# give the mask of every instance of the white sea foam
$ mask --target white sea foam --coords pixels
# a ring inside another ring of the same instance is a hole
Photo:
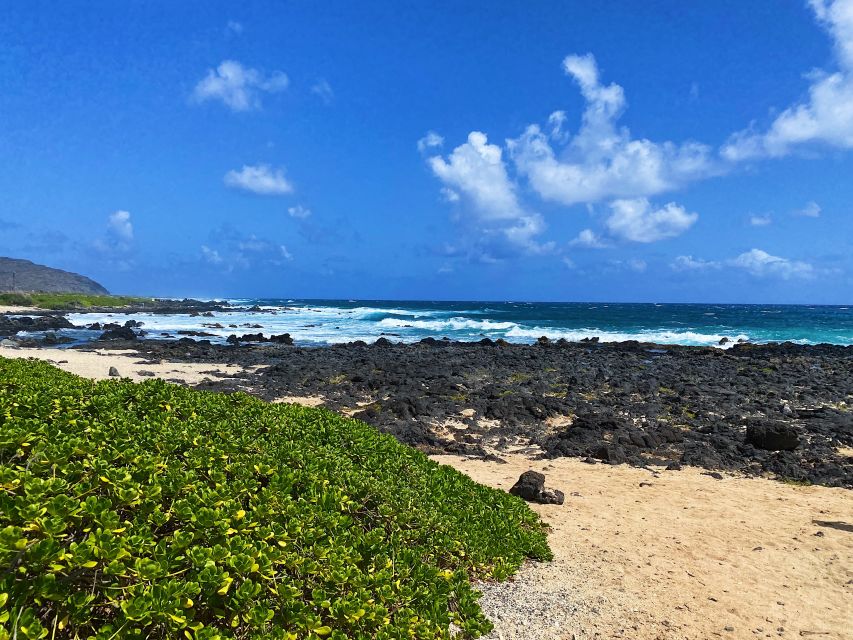
[[[394,318],[385,318],[377,323],[380,327],[391,328],[412,328],[437,332],[449,330],[456,331],[472,330],[481,331],[504,331],[519,327],[515,322],[497,322],[489,320],[477,320],[460,317],[453,317],[446,320],[402,320]]]
[[[569,341],[578,341],[598,336],[600,342],[622,342],[631,340],[661,344],[673,344],[703,346],[720,346],[726,349],[734,345],[739,339],[748,340],[749,336],[743,334],[722,336],[722,334],[706,334],[690,331],[644,330],[636,332],[627,332],[607,331],[594,328],[589,328],[569,330],[539,327],[529,328],[518,327],[507,332],[507,338],[534,340],[542,336],[555,340],[562,338]],[[719,345],[720,340],[726,336],[730,341],[724,345]]]

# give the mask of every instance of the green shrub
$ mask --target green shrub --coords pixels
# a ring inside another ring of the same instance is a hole
[[[0,293],[0,304],[15,306],[32,306],[34,302],[31,296],[22,293],[13,292],[9,293]]]
[[[35,306],[43,309],[58,310],[70,310],[82,308],[89,308],[94,306],[111,307],[122,307],[139,303],[150,302],[151,298],[143,298],[127,296],[99,295],[74,293],[0,293],[0,304],[30,306]]]
[[[520,499],[479,485],[366,425],[324,410],[269,404],[243,394],[226,395],[196,391],[155,380],[143,382],[83,380],[39,362],[0,359],[0,638],[325,638],[448,638],[451,622],[472,638],[491,628],[479,608],[469,577],[504,579],[527,558],[551,558],[540,520]]]

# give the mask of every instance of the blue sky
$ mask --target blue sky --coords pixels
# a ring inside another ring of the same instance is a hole
[[[684,2],[605,0],[597,3],[531,2],[31,2],[6,5],[0,28],[0,253],[85,273],[115,292],[168,295],[370,298],[851,303],[853,290],[853,0],[719,1],[685,9]]]

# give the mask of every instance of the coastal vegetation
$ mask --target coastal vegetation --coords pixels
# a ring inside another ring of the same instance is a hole
[[[66,310],[85,309],[95,307],[121,307],[133,305],[140,305],[153,302],[150,298],[126,296],[106,295],[79,293],[32,293],[9,292],[0,294],[0,305],[21,306],[33,307],[50,310]]]
[[[491,628],[478,605],[471,578],[504,580],[528,558],[551,558],[542,523],[519,498],[480,485],[367,425],[321,409],[269,404],[241,393],[227,395],[193,390],[155,380],[137,384],[124,380],[95,382],[64,373],[42,362],[0,359],[0,638],[290,638],[448,638],[452,628],[465,637],[476,637]]]

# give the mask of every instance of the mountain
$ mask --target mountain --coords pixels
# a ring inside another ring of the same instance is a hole
[[[89,278],[78,274],[36,264],[28,260],[0,257],[0,292],[18,291],[25,292],[63,292],[93,294],[108,294],[107,289]]]

